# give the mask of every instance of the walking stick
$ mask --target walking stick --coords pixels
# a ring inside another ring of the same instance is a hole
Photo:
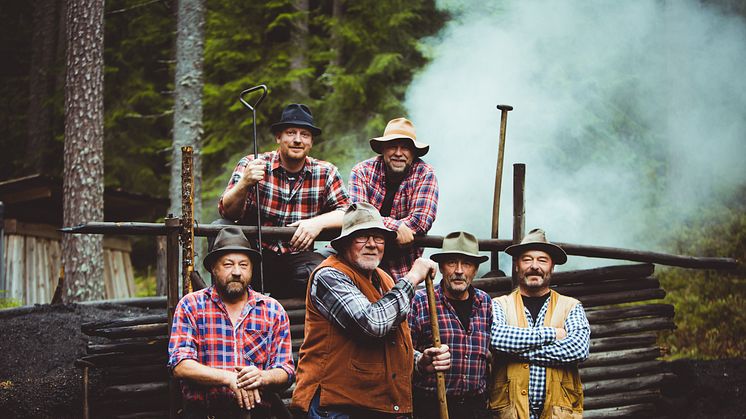
[[[433,338],[433,346],[438,349],[441,345],[438,322],[437,321],[437,312],[433,284],[433,274],[428,274],[425,280],[427,293],[430,322]],[[446,396],[445,381],[444,373],[441,371],[436,371],[437,390],[437,394],[439,402],[440,412],[440,419],[449,419]]]
[[[500,203],[504,153],[505,143],[505,136],[507,121],[507,113],[514,108],[509,105],[497,105],[497,109],[501,110],[501,120],[499,138],[498,158],[496,171],[493,206],[492,231],[492,239],[498,239],[499,215],[499,209]],[[497,250],[491,253],[491,272],[484,276],[497,276],[497,271],[499,271],[498,254]]]
[[[242,91],[239,96],[240,102],[250,110],[252,111],[253,139],[254,157],[256,159],[258,158],[257,135],[256,113],[256,109],[266,96],[268,89],[266,85],[261,84]],[[262,254],[262,230],[261,215],[259,205],[259,188],[258,181],[255,185],[255,196],[257,212],[257,222],[258,250],[261,256]],[[244,96],[259,90],[261,90],[261,94],[253,105],[243,98]],[[264,294],[263,271],[263,266],[262,261],[260,258],[259,267],[260,293]]]

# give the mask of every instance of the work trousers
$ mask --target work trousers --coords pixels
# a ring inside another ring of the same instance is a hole
[[[448,408],[449,418],[470,419],[485,419],[492,418],[487,408],[486,394],[478,394],[480,395],[459,396],[447,395],[446,397]],[[439,403],[436,392],[429,392],[415,387],[413,390],[413,406],[414,410],[413,415],[413,419],[436,419],[440,418],[440,412]]]

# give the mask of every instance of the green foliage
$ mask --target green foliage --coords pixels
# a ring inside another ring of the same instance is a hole
[[[136,272],[134,279],[135,285],[135,297],[146,297],[155,296],[157,291],[157,287],[155,273],[149,269],[143,274]]]
[[[732,272],[697,271],[671,268],[658,274],[662,286],[668,293],[666,301],[675,305],[677,330],[663,335],[662,343],[669,345],[673,358],[684,357],[708,359],[746,357],[746,313],[743,309],[746,305],[746,267],[742,264],[746,257],[746,187],[742,187],[733,199],[713,208],[703,209],[698,218],[693,220],[676,235],[671,244],[674,251],[681,254],[694,254],[706,256],[724,256],[738,259],[742,263]]]
[[[15,307],[21,306],[22,304],[23,303],[19,300],[14,298],[9,297],[5,297],[4,294],[8,292],[5,290],[0,290],[0,309],[10,308]]]

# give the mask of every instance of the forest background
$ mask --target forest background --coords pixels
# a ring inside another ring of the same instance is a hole
[[[451,22],[460,19],[459,9],[428,1],[362,0],[297,0],[245,1],[207,0],[204,53],[203,137],[201,141],[203,222],[216,217],[216,203],[237,160],[251,151],[251,119],[237,99],[239,91],[263,82],[269,85],[271,92],[257,112],[260,151],[272,150],[276,144],[267,129],[288,102],[308,103],[325,134],[315,142],[312,156],[336,163],[345,177],[354,163],[372,155],[366,140],[381,134],[389,118],[410,114],[407,104],[408,88],[438,55],[436,46]],[[168,197],[173,136],[173,103],[176,24],[176,0],[114,0],[106,2],[105,22],[104,155],[105,186],[161,197]],[[0,64],[0,149],[2,153],[0,180],[40,173],[61,177],[63,164],[65,55],[64,16],[59,1],[41,0],[34,2],[12,1],[0,4],[0,53],[4,58]],[[746,270],[742,264],[734,273],[658,268],[657,274],[668,293],[666,300],[675,305],[678,329],[661,337],[673,357],[717,358],[746,356],[746,314],[743,310],[746,293]],[[746,179],[736,179],[736,187],[713,193],[707,204],[657,234],[656,250],[689,255],[746,258]],[[652,157],[635,162],[636,168],[662,196],[668,186],[655,177],[664,168],[656,157],[654,131],[639,123],[634,110],[620,109],[602,133],[587,130],[570,134],[572,141],[583,142],[602,136],[615,141],[593,141],[594,151],[582,157],[602,162],[621,143]],[[152,243],[138,242],[133,258],[144,294],[155,292],[152,277]],[[746,13],[743,2],[722,0],[702,3],[741,20]],[[577,158],[572,148],[552,150],[558,162],[567,163]],[[654,200],[644,203],[651,214],[673,204]],[[598,98],[600,107],[617,108],[613,95]],[[493,173],[494,167],[484,168],[484,173]],[[450,176],[443,169],[439,178]],[[490,12],[500,14],[499,5]]]

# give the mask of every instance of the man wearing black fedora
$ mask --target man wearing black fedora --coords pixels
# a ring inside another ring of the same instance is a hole
[[[253,249],[239,227],[227,227],[219,231],[212,250],[204,258],[204,266],[212,275],[213,285],[208,288],[193,292],[183,297],[175,310],[169,344],[169,367],[175,377],[181,379],[185,418],[243,418],[248,410],[253,417],[269,417],[268,391],[281,391],[293,382],[295,372],[293,364],[288,316],[282,306],[274,299],[252,290],[250,286],[254,271],[261,259],[259,252]]]
[[[586,359],[589,353],[590,328],[582,304],[576,299],[561,295],[550,288],[551,276],[555,265],[566,263],[567,255],[562,248],[548,241],[543,230],[534,228],[519,244],[510,246],[504,251],[514,257],[514,268],[518,277],[518,288],[508,295],[493,299],[493,323],[491,335],[491,345],[495,355],[493,365],[489,406],[495,418],[531,419],[543,417],[581,418],[583,410],[583,390],[578,370],[578,363]]]
[[[385,226],[397,232],[396,244],[388,249],[381,266],[396,279],[401,278],[408,272],[415,260],[423,254],[423,248],[411,246],[415,235],[428,233],[436,217],[439,191],[437,181],[433,167],[421,159],[429,150],[429,145],[418,141],[414,125],[411,121],[405,118],[396,118],[389,121],[382,136],[370,139],[370,148],[379,155],[359,163],[352,169],[349,180],[349,192],[353,202],[368,202],[378,209],[382,216]]]
[[[444,238],[441,250],[431,255],[430,259],[438,263],[442,277],[440,283],[434,287],[435,304],[441,342],[449,347],[452,357],[451,368],[444,372],[449,417],[474,419],[491,417],[486,409],[490,333],[492,321],[491,299],[488,294],[472,285],[480,264],[487,260],[488,256],[480,255],[476,236],[466,232],[458,231],[447,234]],[[422,289],[416,292],[408,319],[417,360],[422,350],[432,345],[433,338],[426,290]],[[413,380],[413,393],[414,415],[416,419],[436,418],[439,414],[436,378],[431,374],[419,374],[416,368]]]
[[[262,243],[264,258],[264,270],[269,291],[278,296],[285,297],[303,295],[309,274],[325,257],[313,251],[314,240],[323,229],[341,226],[343,214],[350,200],[338,170],[332,163],[308,157],[315,138],[321,135],[321,129],[315,126],[310,109],[303,104],[290,104],[284,109],[280,121],[270,126],[278,145],[277,150],[261,154],[256,160],[253,155],[245,156],[239,161],[219,202],[218,208],[222,218],[243,225],[256,225],[257,201],[263,225],[298,227],[290,241],[266,241]],[[255,192],[257,183],[259,191],[258,200]]]

